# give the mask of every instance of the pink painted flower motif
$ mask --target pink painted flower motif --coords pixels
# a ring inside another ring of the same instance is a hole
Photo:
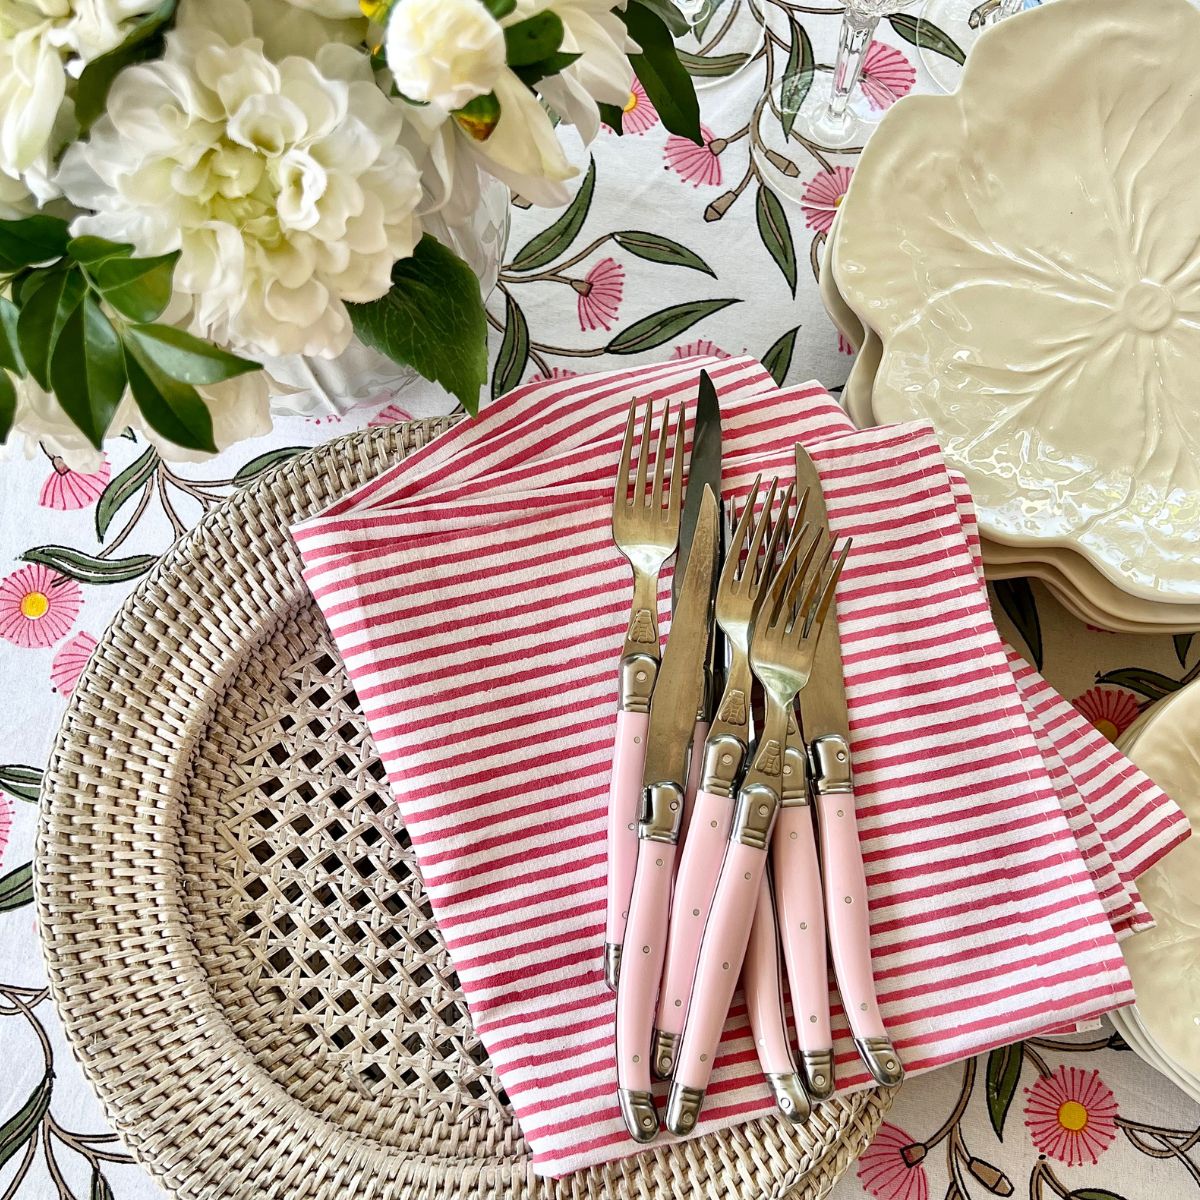
[[[714,357],[726,360],[732,356],[708,339],[699,339],[688,343],[677,345],[673,350],[671,356],[672,360],[696,357]]]
[[[850,342],[842,332],[838,330],[837,339],[837,343],[838,351],[843,354],[852,356],[855,352],[854,348]]]
[[[391,403],[384,407],[368,420],[368,427],[378,427],[412,420],[411,415],[395,403]]]
[[[865,55],[860,80],[860,86],[872,108],[879,110],[887,109],[898,99],[910,92],[915,82],[916,74],[914,66],[901,51],[877,40],[872,42]]]
[[[1039,1077],[1034,1085],[1025,1089],[1029,1098],[1025,1106],[1026,1124],[1036,1147],[1042,1153],[1073,1167],[1081,1165],[1086,1161],[1094,1164],[1115,1138],[1118,1109],[1113,1093],[1101,1080],[1097,1071],[1065,1066],[1060,1066],[1048,1077]]]
[[[13,801],[6,795],[0,792],[0,863],[3,863],[4,853],[9,841],[12,827]]]
[[[875,1139],[860,1156],[857,1172],[858,1179],[868,1193],[878,1200],[928,1200],[929,1186],[924,1166],[925,1148],[895,1125],[885,1122],[880,1127]]]
[[[540,372],[531,377],[530,382],[534,383],[566,380],[578,377],[579,372],[556,366],[551,368],[548,374]]]
[[[82,603],[81,590],[76,582],[40,564],[31,564],[0,581],[0,637],[24,648],[49,647],[65,636],[73,624]]]
[[[624,133],[640,135],[659,124],[661,118],[640,81],[635,76],[632,83],[630,95],[623,108],[622,129]],[[604,129],[611,133],[611,129],[606,125]]]
[[[85,631],[80,631],[62,644],[55,654],[51,664],[50,677],[53,690],[65,698],[70,696],[85,666],[97,644],[97,639]]]
[[[103,492],[111,477],[111,467],[106,457],[102,459],[99,469],[93,472],[78,472],[69,468],[60,456],[55,455],[51,457],[52,470],[42,487],[39,496],[40,507],[63,511],[79,510],[87,507],[96,501]]]
[[[1139,704],[1134,694],[1123,689],[1108,687],[1091,687],[1072,701],[1074,707],[1111,741],[1115,741],[1137,718],[1140,712]]]
[[[851,167],[838,165],[832,171],[819,173],[808,185],[801,199],[801,207],[809,228],[828,233],[837,211],[848,189],[853,172]]]
[[[719,157],[727,144],[726,139],[714,137],[712,131],[702,124],[701,129],[703,145],[698,146],[688,139],[677,135],[670,136],[667,140],[664,152],[666,162],[665,169],[673,170],[685,181],[697,186],[719,186],[722,181],[722,171]]]
[[[585,331],[601,328],[607,331],[611,329],[616,318],[623,296],[625,269],[613,258],[604,258],[589,271],[585,279],[572,281],[572,286],[578,294],[578,317],[581,329]]]

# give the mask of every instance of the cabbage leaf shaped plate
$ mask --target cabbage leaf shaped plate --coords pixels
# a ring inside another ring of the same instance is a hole
[[[839,214],[836,236],[837,284],[850,308],[880,337],[880,359],[870,398],[876,422],[930,418],[951,461],[969,478],[986,536],[1009,545],[1073,547],[1122,590],[1155,601],[1200,603],[1200,171],[1200,91],[1195,84],[1200,52],[1200,13],[1186,1],[1060,0],[989,30],[973,49],[958,94],[909,98],[893,107],[865,150]]]

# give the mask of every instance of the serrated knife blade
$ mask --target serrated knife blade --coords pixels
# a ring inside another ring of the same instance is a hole
[[[681,518],[679,542],[672,587],[672,610],[676,609],[703,498],[704,486],[710,487],[717,498],[721,496],[722,450],[721,415],[716,390],[707,372],[701,370],[698,387],[693,441],[689,463],[687,491]]]

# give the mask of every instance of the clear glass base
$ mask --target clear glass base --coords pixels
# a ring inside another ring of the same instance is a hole
[[[676,0],[676,6],[690,26],[690,32],[675,39],[677,49],[685,58],[695,88],[700,89],[719,83],[740,73],[749,64],[764,42],[763,18],[755,6],[755,0]]]

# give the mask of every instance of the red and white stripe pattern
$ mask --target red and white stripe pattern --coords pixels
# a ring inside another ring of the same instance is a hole
[[[626,1135],[615,1101],[613,1001],[602,980],[606,803],[615,706],[615,670],[628,614],[630,573],[610,537],[611,483],[629,400],[645,395],[686,403],[691,421],[698,365],[712,373],[722,401],[725,496],[745,496],[756,471],[790,476],[794,441],[813,445],[835,530],[856,540],[838,591],[879,995],[887,1024],[909,1069],[928,1069],[1027,1035],[1083,1021],[1134,999],[1106,910],[1049,774],[974,567],[951,481],[927,426],[848,433],[845,414],[815,385],[778,393],[757,363],[734,359],[689,362],[523,388],[295,531],[308,581],[337,641],[386,766],[475,1022],[516,1110],[539,1173],[554,1176],[639,1149]],[[739,995],[729,1018],[700,1132],[771,1112]],[[1097,775],[1105,806],[1122,811],[1133,797],[1144,815],[1120,830],[1122,863],[1160,855],[1177,810],[1133,769]],[[832,993],[840,1078],[849,1085],[866,1082]],[[1072,772],[1081,735],[1073,728],[1058,751]],[[659,615],[669,624],[669,572],[663,572]]]

